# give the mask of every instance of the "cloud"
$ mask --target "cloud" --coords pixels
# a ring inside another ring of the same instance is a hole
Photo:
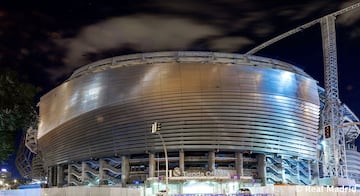
[[[56,43],[67,49],[66,57],[63,60],[66,65],[74,66],[78,66],[84,63],[86,59],[85,55],[91,53],[100,53],[107,50],[122,48],[132,49],[136,51],[175,50],[179,50],[184,49],[196,40],[205,38],[209,36],[218,36],[223,34],[222,30],[214,26],[197,23],[190,19],[166,17],[167,16],[141,15],[134,15],[130,16],[111,18],[92,25],[84,27],[74,38],[62,39],[57,39]]]
[[[360,28],[353,28],[355,29],[351,31],[350,36],[351,38],[355,38],[360,37]]]
[[[282,13],[285,17],[287,14],[291,22],[292,21],[301,20],[303,19],[313,15],[314,14],[318,15],[318,13],[322,10],[327,7],[328,3],[329,2],[323,1],[312,1],[312,2],[305,4],[300,4],[291,8],[288,10],[283,10]],[[321,16],[322,15],[318,16],[321,17]]]
[[[104,57],[107,51],[127,49],[134,51],[142,52],[168,50],[183,50],[192,49],[196,43],[204,43],[211,50],[224,51],[228,52],[237,51],[245,46],[255,43],[252,41],[259,38],[265,39],[277,31],[276,22],[269,20],[270,18],[284,19],[284,24],[291,24],[295,21],[306,19],[314,16],[326,8],[330,8],[326,1],[285,5],[278,7],[271,7],[266,10],[257,8],[256,3],[241,7],[241,18],[237,9],[229,9],[242,4],[234,0],[226,0],[219,3],[211,4],[202,1],[189,5],[183,2],[172,2],[160,3],[163,1],[158,0],[153,3],[142,5],[146,8],[152,8],[149,10],[161,10],[163,15],[153,14],[138,14],[109,18],[93,24],[84,27],[73,37],[67,38],[63,38],[61,34],[51,32],[50,36],[58,45],[65,49],[65,55],[62,60],[67,67],[62,70],[48,70],[53,74],[59,75],[64,74],[68,74],[77,67],[89,62],[89,55],[96,54],[97,57]],[[356,16],[360,16],[360,12],[354,12]],[[358,35],[358,32],[354,32],[352,36]],[[185,0],[185,2],[190,2],[190,0]]]
[[[232,52],[237,51],[243,47],[250,44],[253,44],[253,41],[245,37],[220,37],[222,38],[215,39],[210,41],[210,48],[214,50],[217,50],[227,52]]]
[[[253,28],[254,34],[258,36],[259,37],[266,37],[272,33],[274,32],[275,27],[269,24],[265,23],[260,23],[262,24],[254,25],[253,24]]]
[[[355,24],[356,22],[360,21],[360,8],[356,8],[353,10],[348,12],[341,15],[337,17],[337,23],[346,26],[351,26]],[[356,1],[351,1],[349,2],[345,2],[341,5],[341,9],[348,7],[356,3],[360,3]]]

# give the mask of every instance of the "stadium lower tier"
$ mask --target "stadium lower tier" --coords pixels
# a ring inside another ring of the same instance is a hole
[[[180,184],[192,182],[209,182],[226,184],[230,183],[235,184],[240,187],[279,183],[300,184],[308,185],[312,184],[317,175],[316,164],[314,160],[306,160],[299,157],[283,157],[272,154],[265,155],[251,152],[211,151],[186,151],[168,152],[168,175],[169,187],[176,186]],[[163,152],[149,153],[145,154],[135,154],[112,157],[107,157],[91,160],[86,160],[55,165],[48,167],[49,186],[107,185],[128,186],[146,183],[152,186],[156,184],[160,184],[164,185],[166,176],[166,160]]]

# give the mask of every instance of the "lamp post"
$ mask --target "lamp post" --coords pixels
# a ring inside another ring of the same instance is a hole
[[[157,122],[154,122],[152,125],[152,133],[158,134],[160,138],[162,143],[165,156],[165,173],[166,171],[165,178],[166,189],[166,193],[165,195],[167,196],[169,191],[168,184],[168,161],[167,150],[166,145],[161,134],[160,133],[160,126],[161,124]]]

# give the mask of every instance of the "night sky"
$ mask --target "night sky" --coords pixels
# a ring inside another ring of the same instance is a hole
[[[107,2],[103,1],[30,1],[0,0],[0,67],[9,67],[19,72],[24,80],[42,88],[35,101],[39,101],[39,97],[58,85],[71,75],[73,70],[88,63],[105,58],[133,53],[172,50],[190,50],[244,53],[256,46],[278,35],[310,21],[358,2],[354,1],[307,0],[301,1],[278,0],[274,1],[254,0],[178,0],[132,0]],[[360,64],[358,59],[360,48],[360,8],[336,18],[340,99],[356,114],[360,117],[360,81],[359,76]],[[303,69],[323,86],[323,63],[320,26],[316,25],[281,41],[261,51],[255,55],[274,58],[291,63]]]

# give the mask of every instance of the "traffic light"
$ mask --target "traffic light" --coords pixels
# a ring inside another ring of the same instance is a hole
[[[159,131],[160,131],[161,125],[161,123],[157,122],[156,126],[156,130]]]
[[[326,139],[331,138],[331,126],[327,125],[326,127],[325,125],[324,132],[324,136]]]

